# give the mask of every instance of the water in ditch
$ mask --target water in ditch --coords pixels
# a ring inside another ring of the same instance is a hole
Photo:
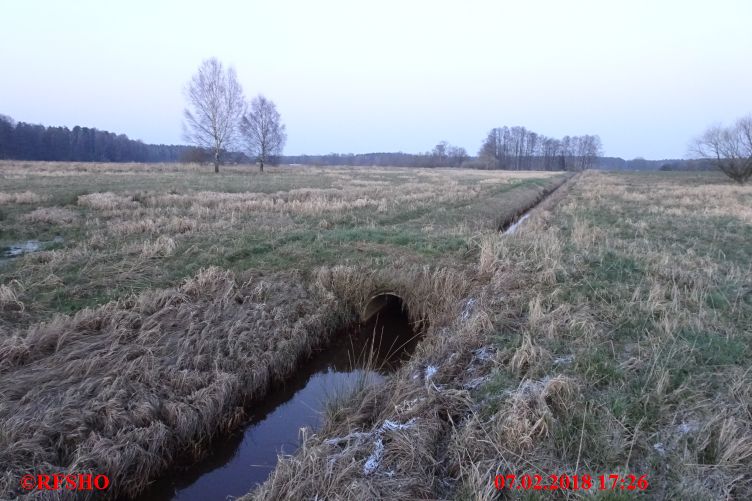
[[[251,419],[241,432],[212,444],[212,454],[185,470],[172,472],[157,482],[138,499],[147,500],[221,500],[245,494],[256,485],[266,480],[276,464],[278,453],[291,454],[300,446],[299,428],[306,426],[317,430],[321,426],[325,407],[334,398],[343,396],[363,384],[377,384],[409,357],[417,344],[418,339],[398,298],[391,296],[383,309],[362,326],[355,325],[334,334],[330,346],[316,353],[299,367],[295,374],[284,383],[272,388],[264,400],[250,406]]]

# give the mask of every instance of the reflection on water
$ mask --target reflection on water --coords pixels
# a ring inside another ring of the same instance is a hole
[[[345,395],[362,384],[377,384],[409,357],[417,343],[417,336],[412,329],[398,299],[393,297],[380,313],[363,326],[342,330],[333,336],[332,344],[301,365],[293,376],[283,384],[273,388],[264,400],[250,406],[251,418],[242,432],[212,444],[212,452],[207,458],[183,471],[173,472],[155,483],[140,499],[171,500],[223,500],[230,496],[240,496],[265,480],[276,465],[277,453],[292,454],[300,445],[299,428],[306,426],[317,429],[322,425],[323,411],[329,400]]]

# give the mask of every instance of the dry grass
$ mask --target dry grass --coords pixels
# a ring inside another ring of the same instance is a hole
[[[28,223],[41,223],[55,225],[64,225],[73,223],[78,218],[78,214],[72,210],[59,207],[40,207],[22,216],[21,220]]]
[[[321,498],[349,498],[358,495],[374,499],[411,499],[432,497],[438,488],[436,447],[451,430],[452,420],[468,413],[471,405],[470,393],[460,385],[482,372],[482,367],[491,363],[492,355],[485,352],[480,344],[490,325],[485,321],[487,314],[478,303],[463,299],[469,288],[444,288],[447,278],[445,272],[438,270],[432,275],[420,271],[422,278],[417,284],[424,294],[434,297],[445,295],[440,303],[435,303],[429,329],[410,362],[382,385],[364,389],[330,412],[324,428],[318,435],[308,435],[301,450],[295,456],[283,458],[270,479],[247,499],[299,499],[314,496]],[[380,273],[374,283],[389,283],[392,288],[408,288],[415,278],[396,272]],[[424,295],[416,294],[406,301],[409,311],[420,310]],[[356,289],[340,270],[335,281],[342,287]]]
[[[45,201],[46,197],[43,196],[30,191],[13,193],[0,192],[0,205],[19,204],[36,204]]]
[[[222,176],[205,175],[198,167],[0,163],[0,175],[15,192],[26,185],[52,206],[30,211],[14,198],[4,215],[14,241],[64,236],[63,248],[33,253],[0,268],[3,284],[0,295],[0,463],[9,465],[0,482],[0,497],[13,497],[20,473],[91,471],[110,475],[113,495],[133,495],[171,466],[205,454],[213,437],[238,425],[272,381],[283,380],[313,348],[325,343],[331,329],[357,314],[374,293],[389,291],[404,297],[412,318],[437,334],[422,349],[421,362],[407,370],[420,377],[380,389],[363,388],[364,399],[378,399],[379,407],[363,406],[355,412],[384,447],[381,453],[367,440],[352,448],[337,444],[325,446],[351,454],[390,458],[395,451],[429,471],[433,460],[424,447],[408,451],[413,427],[392,427],[386,419],[399,402],[397,418],[404,424],[439,406],[452,415],[464,415],[470,402],[467,388],[450,394],[435,389],[461,376],[462,364],[476,375],[481,364],[492,364],[492,356],[456,358],[466,344],[480,348],[478,334],[493,328],[489,315],[480,303],[465,300],[478,287],[472,269],[476,268],[474,239],[480,229],[494,230],[494,220],[476,217],[479,207],[494,213],[513,213],[558,179],[548,174],[396,169],[272,169],[263,176],[227,168]],[[441,413],[420,425],[426,446],[445,435],[448,426]],[[415,479],[404,492],[429,493],[431,486]],[[445,329],[456,322],[458,336]],[[439,371],[427,377],[426,364]],[[382,466],[375,467],[373,477],[381,477]],[[197,266],[221,263],[197,272]],[[343,414],[333,407],[332,420]],[[334,470],[337,479],[350,474]],[[343,486],[331,476],[331,486]]]
[[[12,465],[4,489],[14,489],[13,474],[58,466],[114,472],[124,492],[134,492],[187,451],[205,452],[211,436],[240,422],[242,403],[263,393],[272,378],[285,378],[312,346],[325,342],[329,327],[359,312],[374,294],[389,292],[403,297],[413,320],[428,329],[411,360],[382,385],[365,387],[328,409],[322,430],[307,430],[299,452],[281,459],[273,476],[247,499],[429,498],[496,499],[492,478],[496,473],[647,474],[654,498],[741,499],[752,498],[752,372],[749,368],[752,316],[750,189],[729,186],[708,175],[628,175],[585,173],[550,197],[513,235],[499,236],[495,226],[557,184],[505,173],[388,169],[273,170],[266,176],[227,173],[235,189],[219,186],[223,178],[159,168],[152,172],[113,167],[107,175],[120,179],[118,189],[99,186],[87,193],[53,192],[52,202],[86,213],[75,228],[85,236],[69,247],[23,258],[24,275],[5,273],[2,304],[23,304],[29,327],[13,328],[0,343],[2,426],[0,460]],[[42,288],[72,291],[96,287],[98,275],[148,289],[138,296],[34,324]],[[184,275],[190,264],[216,262],[228,268],[268,270],[236,279],[225,268],[209,268],[170,290],[152,286]],[[43,178],[66,179],[40,164],[38,180],[26,169],[9,168],[5,179],[22,181],[37,193]],[[173,275],[149,275],[156,270],[175,270]],[[76,281],[84,269],[88,282]]]
[[[357,395],[330,416],[320,434],[308,434],[301,453],[281,459],[275,474],[248,499],[349,498],[353,497],[497,499],[492,480],[496,473],[583,474],[632,473],[650,478],[650,498],[746,499],[752,496],[752,375],[748,361],[752,320],[752,271],[748,246],[743,244],[750,230],[738,205],[750,202],[751,191],[728,186],[709,186],[708,193],[735,191],[735,197],[714,199],[714,211],[705,211],[706,196],[690,206],[685,193],[703,191],[694,178],[644,178],[590,173],[581,177],[556,206],[547,203],[512,236],[480,239],[477,275],[465,275],[466,288],[444,305],[447,314],[437,317],[409,365],[382,387]],[[645,206],[670,207],[683,203],[681,224],[667,211],[644,212]],[[378,434],[386,422],[408,425],[392,434]],[[368,467],[375,454],[380,458],[377,469]],[[723,231],[718,231],[719,214],[725,219]],[[569,498],[586,494],[570,492]]]
[[[9,284],[0,284],[0,311],[24,311],[24,304],[18,300],[17,294],[20,288],[20,284],[16,281]]]
[[[100,210],[112,210],[137,208],[139,204],[130,197],[128,196],[117,195],[110,192],[105,192],[103,193],[95,193],[79,196],[77,202],[79,206]]]
[[[244,277],[241,281],[225,271],[209,267],[176,289],[156,290],[68,317],[60,317],[0,340],[0,430],[0,463],[7,465],[8,475],[0,479],[3,498],[17,492],[19,475],[33,473],[92,471],[109,475],[115,493],[135,493],[179,457],[203,455],[211,437],[238,424],[244,404],[263,395],[271,382],[282,380],[294,370],[298,359],[326,340],[331,328],[339,324],[344,313],[330,294],[311,295],[299,285],[297,276]],[[1,286],[3,306],[15,301],[7,286]]]
[[[157,240],[144,242],[142,246],[141,256],[146,258],[159,257],[166,257],[173,254],[177,246],[175,242],[171,237],[161,236],[156,239]]]
[[[253,269],[275,272],[298,268],[306,273],[318,267],[339,264],[355,267],[394,261],[414,265],[422,263],[443,267],[472,265],[476,235],[494,227],[496,217],[509,217],[560,180],[550,173],[469,171],[459,169],[273,168],[263,175],[233,167],[216,176],[193,166],[145,166],[0,162],[0,174],[12,191],[42,193],[50,205],[29,212],[24,204],[9,204],[3,222],[7,230],[0,239],[0,247],[30,240],[49,242],[59,237],[54,251],[28,255],[0,269],[0,280],[19,280],[26,290],[20,300],[28,306],[23,316],[0,316],[0,325],[26,325],[51,318],[55,312],[69,313],[113,300],[125,294],[178,283],[201,267],[216,265],[237,272]],[[53,288],[47,278],[52,274],[60,279]]]

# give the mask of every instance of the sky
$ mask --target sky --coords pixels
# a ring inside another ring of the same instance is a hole
[[[261,93],[275,102],[289,133],[285,154],[360,153],[386,151],[424,152],[443,139],[475,154],[491,127],[519,125],[548,136],[599,134],[607,157],[686,158],[690,141],[710,125],[730,122],[752,112],[752,1],[746,0],[587,0],[458,0],[453,2],[412,0],[224,1],[78,1],[0,0],[0,112],[19,121],[48,125],[87,126],[119,133],[151,143],[181,144],[185,86],[204,58],[215,57],[234,67],[248,99]]]

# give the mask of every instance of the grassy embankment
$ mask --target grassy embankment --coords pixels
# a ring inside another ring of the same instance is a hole
[[[196,167],[2,163],[0,247],[28,239],[47,241],[64,238],[43,251],[1,264],[0,275],[0,463],[9,465],[0,481],[2,496],[15,492],[22,473],[103,472],[112,478],[112,493],[136,493],[172,463],[204,454],[213,435],[243,422],[253,399],[262,395],[270,382],[288,376],[300,359],[325,342],[330,332],[352,315],[372,289],[385,286],[402,291],[414,315],[427,315],[437,326],[455,293],[472,280],[482,237],[562,179],[554,174],[402,169],[275,169],[261,176],[233,168],[216,177]]]
[[[528,220],[513,236],[489,236],[482,241],[475,275],[466,274],[445,289],[444,303],[435,303],[437,320],[409,363],[383,386],[366,390],[329,411],[324,429],[308,438],[297,455],[282,460],[268,482],[247,497],[254,499],[347,498],[427,498],[496,499],[500,497],[630,499],[639,493],[598,491],[598,474],[645,475],[650,485],[643,497],[662,499],[752,499],[752,267],[752,187],[736,187],[719,175],[676,173],[644,174],[586,173]],[[496,474],[540,474],[547,486],[551,474],[592,475],[596,487],[587,492],[496,492],[493,480]],[[326,276],[326,282],[348,287],[352,280],[346,274]]]

